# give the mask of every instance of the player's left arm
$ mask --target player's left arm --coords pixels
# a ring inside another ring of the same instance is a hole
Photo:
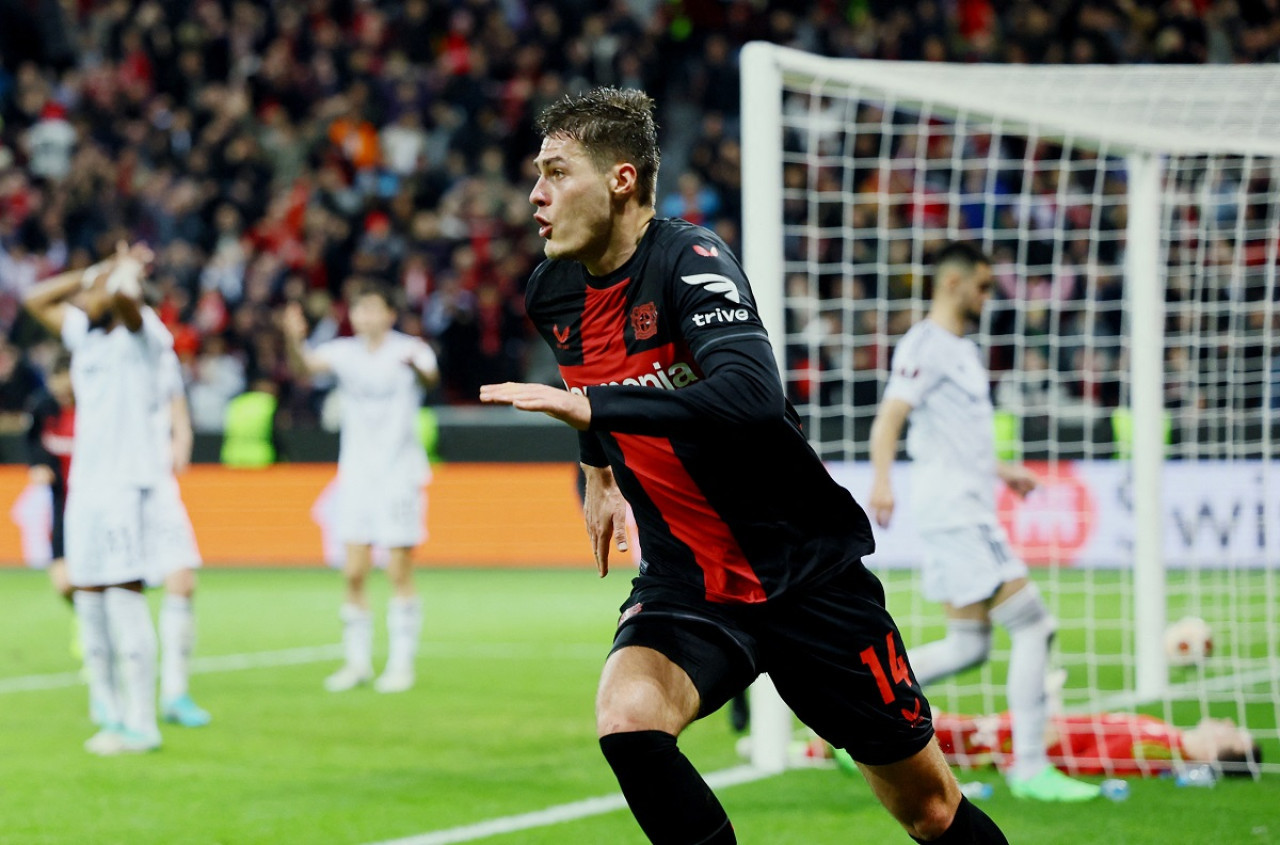
[[[173,469],[176,475],[184,473],[190,465],[194,439],[189,407],[185,394],[180,390],[170,398],[171,418],[171,447],[173,459]]]
[[[1025,466],[1018,464],[998,464],[996,470],[998,477],[1016,494],[1020,497],[1025,497],[1039,485],[1039,476]]]
[[[417,340],[414,345],[414,349],[405,359],[405,364],[412,369],[420,385],[425,389],[429,390],[439,383],[440,377],[438,366],[438,361],[433,349],[425,341]]]
[[[708,232],[675,241],[665,314],[659,313],[658,318],[676,322],[702,376],[676,390],[657,390],[645,386],[610,385],[587,390],[591,410],[590,425],[593,430],[655,435],[663,435],[728,426],[751,426],[783,421],[786,411],[785,397],[773,350],[758,313],[751,288],[741,268],[724,243]]]

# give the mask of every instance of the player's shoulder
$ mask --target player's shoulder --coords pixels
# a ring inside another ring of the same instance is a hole
[[[654,243],[661,251],[678,260],[685,257],[700,258],[724,258],[730,261],[735,261],[736,257],[724,240],[711,230],[679,218],[656,218],[651,225],[654,227]]]

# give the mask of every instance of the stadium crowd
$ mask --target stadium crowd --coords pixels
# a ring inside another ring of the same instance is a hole
[[[329,382],[301,382],[288,368],[279,317],[288,302],[302,303],[315,341],[351,333],[344,297],[364,277],[391,281],[404,299],[403,330],[427,338],[439,353],[443,380],[430,402],[476,402],[479,384],[507,380],[552,380],[547,363],[528,342],[522,285],[542,254],[528,199],[536,141],[532,117],[564,92],[601,84],[644,88],[660,102],[665,179],[659,187],[659,213],[714,227],[734,248],[739,246],[740,189],[738,49],[748,40],[765,39],[828,55],[902,59],[1046,63],[1257,62],[1280,58],[1280,4],[1275,0],[1053,0],[787,2],[783,0],[279,0],[0,0],[0,428],[19,428],[27,397],[57,356],[55,347],[18,309],[20,295],[41,279],[107,255],[116,239],[146,240],[158,253],[153,278],[158,312],[176,337],[197,430],[217,430],[227,401],[254,383],[273,382],[281,389],[281,425],[316,425]]]

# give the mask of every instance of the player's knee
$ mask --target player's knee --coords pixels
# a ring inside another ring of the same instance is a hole
[[[956,802],[947,795],[946,791],[941,789],[927,794],[910,807],[898,814],[898,820],[911,836],[917,840],[927,842],[943,836],[951,826],[957,807]]]
[[[1044,602],[1038,587],[1033,583],[1027,583],[1023,588],[992,609],[991,618],[1008,630],[1011,637],[1029,637],[1042,638],[1047,642],[1052,640],[1057,628],[1057,621]]]
[[[600,738],[613,734],[657,730],[677,735],[684,726],[675,706],[657,685],[645,682],[632,682],[628,684],[603,686],[597,697],[596,708],[597,733]]]
[[[991,627],[981,622],[966,620],[957,620],[948,624],[946,639],[958,672],[983,664],[987,659],[991,648]]]

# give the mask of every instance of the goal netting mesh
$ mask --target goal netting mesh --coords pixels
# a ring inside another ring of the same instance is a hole
[[[1266,770],[1280,771],[1280,476],[1275,470],[1280,381],[1277,251],[1280,240],[1280,67],[1090,67],[968,66],[829,59],[755,43],[744,51],[744,256],[784,371],[786,388],[822,458],[861,501],[869,493],[868,434],[897,340],[927,312],[932,253],[951,238],[975,241],[992,257],[997,289],[975,337],[989,359],[1001,458],[1029,463],[1044,482],[1025,502],[1001,492],[1000,518],[1060,621],[1054,656],[1064,710],[1144,712],[1188,728],[1206,716],[1232,718],[1262,740]],[[883,577],[908,646],[943,635],[942,610],[920,599],[916,571],[921,552],[907,512],[901,507],[868,563]],[[926,690],[936,707],[955,714],[1003,711],[1007,637],[998,630],[991,662]],[[1181,618],[1203,618],[1213,641],[1203,661],[1167,649],[1168,629],[1199,636]],[[906,456],[895,469],[897,500],[909,501]]]

